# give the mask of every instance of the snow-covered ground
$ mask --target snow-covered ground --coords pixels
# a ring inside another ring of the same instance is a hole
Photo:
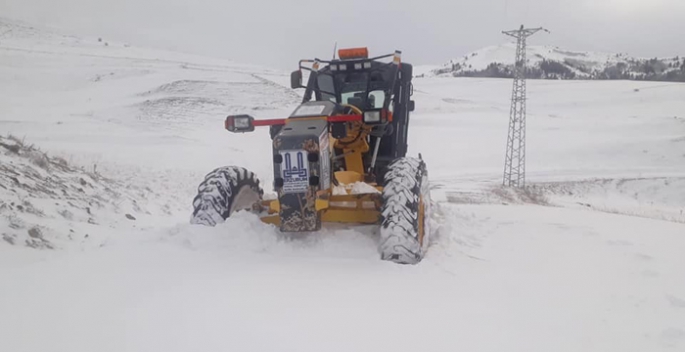
[[[286,236],[249,214],[240,214],[214,229],[188,225],[191,200],[198,182],[215,167],[232,164],[249,167],[270,185],[270,142],[267,130],[237,136],[223,131],[224,116],[244,111],[260,118],[285,116],[298,104],[298,95],[287,88],[288,72],[113,43],[57,35],[4,22],[13,30],[0,41],[0,143],[0,180],[0,351],[388,351],[680,351],[685,345],[685,85],[637,82],[529,81],[528,182],[535,187],[519,192],[499,188],[508,120],[509,80],[425,78],[415,80],[416,109],[410,131],[410,154],[422,153],[428,164],[436,207],[433,240],[425,261],[414,267],[379,261],[374,227],[347,228],[334,225],[314,235]],[[59,188],[58,192],[30,192]]]

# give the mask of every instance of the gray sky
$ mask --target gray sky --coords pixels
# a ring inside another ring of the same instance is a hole
[[[275,0],[0,0],[0,16],[63,29],[70,34],[101,36],[110,40],[228,58],[240,62],[249,62],[280,68],[294,68],[299,58],[330,58],[335,41],[342,47],[368,46],[372,55],[402,50],[404,60],[418,64],[439,64],[485,46],[506,42],[500,30],[513,29],[523,23],[529,26],[546,26],[553,34],[539,34],[531,40],[531,44],[553,44],[569,49],[622,52],[638,56],[666,56],[685,55],[685,41],[681,38],[685,30],[685,0],[421,0],[409,2],[398,0],[343,0],[333,1]]]

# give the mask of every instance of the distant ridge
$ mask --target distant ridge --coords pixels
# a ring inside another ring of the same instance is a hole
[[[678,57],[668,58],[635,58],[622,53],[617,54],[593,52],[579,52],[564,50],[558,47],[548,46],[529,46],[527,54],[528,62],[528,77],[536,79],[579,79],[602,80],[637,80],[685,82],[685,58]],[[484,77],[513,78],[513,68],[516,46],[512,43],[502,45],[487,47],[459,58],[452,59],[441,67],[424,74],[426,76]]]

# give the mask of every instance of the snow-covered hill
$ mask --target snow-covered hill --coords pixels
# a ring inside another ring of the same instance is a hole
[[[616,54],[593,52],[574,52],[550,46],[529,46],[527,50],[527,60],[528,70],[527,75],[531,78],[556,79],[624,79],[662,81],[685,81],[685,58],[676,57],[672,58],[634,58],[622,53]],[[433,70],[427,75],[475,77],[494,77],[507,78],[512,76],[516,47],[515,43],[508,43],[503,45],[487,47],[469,54],[461,58],[452,59],[442,67]]]
[[[64,158],[51,156],[32,145],[29,145],[13,136],[6,138],[0,136],[0,219],[1,239],[10,245],[23,246],[40,249],[55,249],[68,248],[75,245],[96,246],[106,239],[97,230],[103,226],[119,227],[134,223],[136,219],[132,214],[144,214],[148,216],[155,214],[170,215],[171,211],[171,204],[154,204],[158,196],[150,188],[106,178],[99,174],[96,168],[89,171],[83,168],[73,167]]]
[[[0,253],[0,350],[5,351],[309,351],[676,351],[685,349],[685,236],[683,186],[685,175],[685,85],[642,82],[535,81],[529,82],[528,179],[532,187],[518,192],[499,188],[509,113],[510,80],[465,78],[452,79],[426,78],[414,81],[416,108],[409,133],[410,155],[421,152],[428,165],[435,205],[433,240],[425,260],[418,266],[400,266],[378,260],[375,226],[329,226],[319,233],[288,236],[250,214],[240,214],[213,229],[188,225],[195,188],[204,175],[215,167],[233,164],[250,168],[262,178],[262,184],[271,184],[271,143],[267,130],[238,135],[223,131],[224,115],[244,111],[261,118],[286,116],[297,104],[300,96],[287,88],[288,73],[213,59],[71,37],[5,23],[12,30],[0,42]]]

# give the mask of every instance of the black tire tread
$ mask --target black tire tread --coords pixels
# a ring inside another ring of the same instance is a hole
[[[227,166],[218,168],[207,174],[198,187],[198,192],[196,196],[193,200],[193,211],[190,222],[194,224],[209,226],[214,226],[224,221],[231,215],[230,210],[235,196],[244,187],[248,187],[258,194],[261,200],[263,192],[258,179],[255,174],[241,167],[233,166]]]
[[[419,238],[419,216],[420,198],[424,196],[424,204],[431,201],[427,191],[427,174],[425,162],[421,159],[406,157],[395,160],[389,164],[385,177],[385,185],[383,193],[383,205],[381,211],[382,219],[380,231],[380,238],[379,251],[382,259],[404,264],[416,264],[422,260],[429,234],[425,234],[422,244]],[[424,222],[428,221],[428,206],[424,213]]]

